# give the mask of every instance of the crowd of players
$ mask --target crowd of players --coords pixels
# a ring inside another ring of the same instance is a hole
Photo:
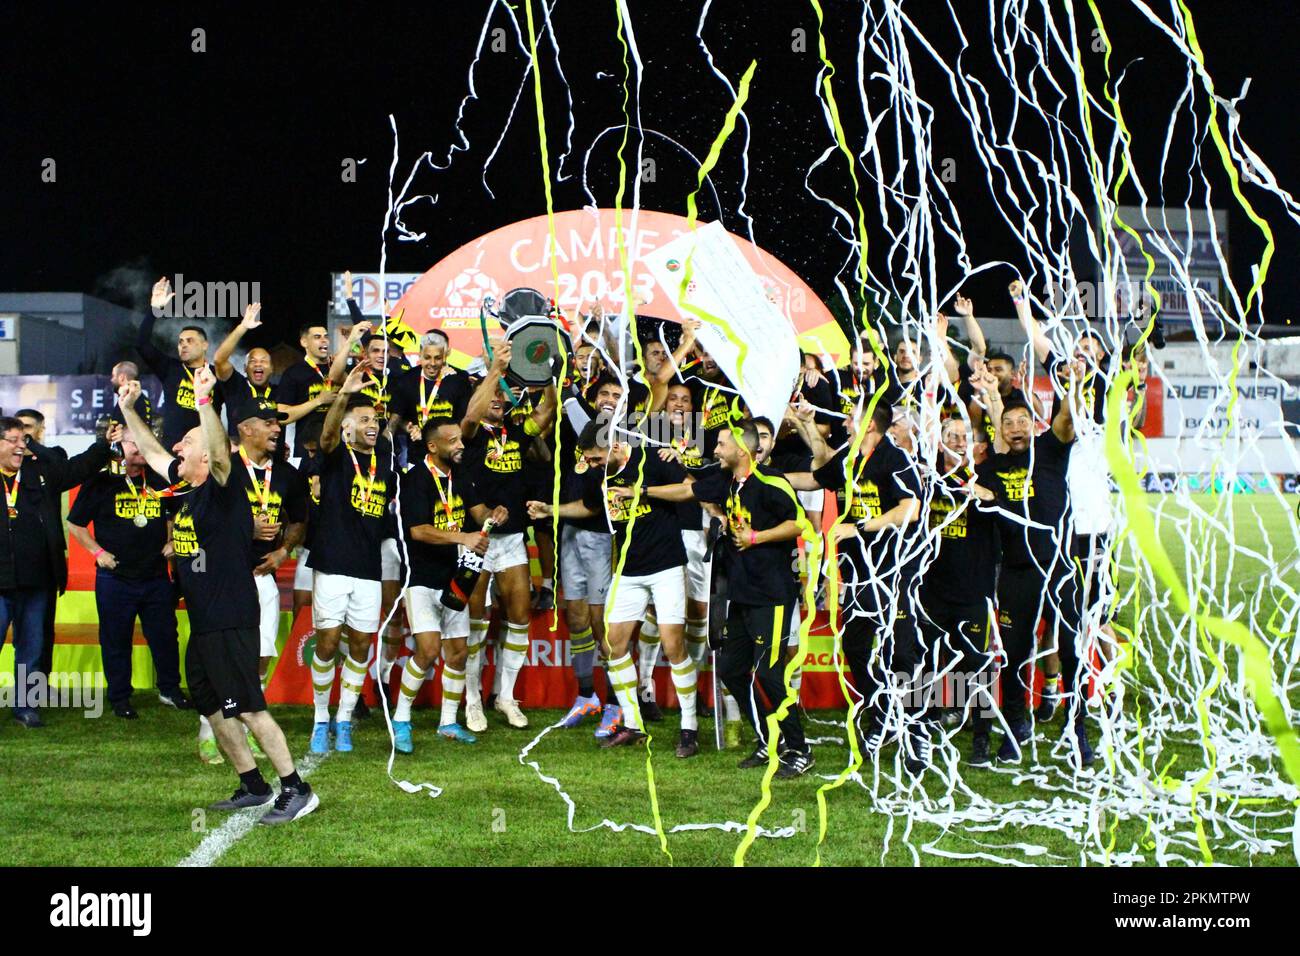
[[[1145,359],[1129,350],[1112,363],[1099,338],[1085,333],[1064,354],[1037,325],[1019,282],[1010,291],[1035,359],[1046,367],[1056,395],[1050,409],[1028,387],[1029,368],[987,348],[970,300],[955,299],[970,344],[957,359],[942,316],[889,347],[873,334],[856,339],[843,369],[808,355],[782,421],[755,417],[688,325],[632,343],[601,316],[578,318],[572,350],[547,385],[512,386],[510,343],[493,339],[472,373],[450,365],[448,337],[435,329],[420,338],[418,364],[408,368],[400,342],[363,318],[353,299],[351,336],[333,357],[323,323],[301,328],[302,357],[273,383],[267,350],[248,349],[242,373],[230,363],[243,336],[261,324],[256,303],[210,358],[203,329],[182,329],[174,358],[152,346],[152,317],[142,326],[138,351],[163,382],[164,399],[156,422],[132,362],[114,367],[118,425],[89,451],[72,458],[25,439],[25,421],[0,418],[0,464],[9,506],[7,584],[22,590],[24,522],[49,502],[27,499],[30,468],[53,490],[83,485],[67,520],[72,538],[93,554],[105,673],[114,714],[132,719],[130,640],[137,617],[152,651],[164,702],[198,709],[200,753],[210,763],[228,759],[242,780],[225,809],[276,803],[262,822],[289,822],[317,806],[262,695],[280,624],[276,569],[295,552],[294,611],[310,604],[315,631],[312,752],[349,751],[368,673],[390,700],[396,750],[414,750],[413,700],[442,660],[437,736],[472,745],[489,728],[488,709],[514,729],[529,726],[515,692],[535,614],[564,613],[578,692],[564,727],[592,720],[602,747],[635,746],[662,716],[652,675],[662,652],[681,712],[677,757],[697,754],[700,718],[717,720],[733,745],[747,723],[756,742],[742,769],[777,763],[777,777],[801,776],[814,765],[797,706],[800,623],[826,606],[853,684],[851,723],[867,755],[896,738],[908,772],[923,774],[940,723],[969,725],[971,763],[991,762],[990,733],[1002,733],[996,759],[1017,762],[1034,729],[1063,709],[1071,763],[1080,768],[1094,760],[1087,730],[1090,660],[1112,653],[1107,603],[1104,465],[1093,456],[1084,470],[1102,474],[1101,504],[1070,466],[1080,432],[1097,433],[1108,385],[1120,368],[1136,370],[1123,410],[1129,424],[1141,424]],[[179,686],[174,581],[184,596],[190,629],[185,668],[192,705]],[[493,613],[496,617],[495,683],[485,688],[482,675]],[[264,752],[282,779],[279,797],[262,779],[254,758]],[[696,686],[711,661],[718,683],[709,709]],[[1046,677],[1036,712],[1027,705],[1035,662]],[[173,296],[165,278],[152,290],[155,313]],[[531,537],[543,571],[535,589],[528,565]],[[834,492],[839,520],[823,523],[825,492]],[[411,650],[395,682],[390,675],[405,643]],[[604,666],[604,698],[592,675]]]

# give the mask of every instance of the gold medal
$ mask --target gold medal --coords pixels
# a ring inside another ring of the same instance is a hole
[[[133,518],[133,524],[138,528],[143,528],[147,526],[148,518],[142,513],[137,513]]]
[[[262,510],[258,512],[258,519],[265,523],[270,523],[270,516],[268,510]]]
[[[587,460],[585,458],[581,458],[574,464],[574,472],[579,475],[584,474],[588,471],[589,467]]]

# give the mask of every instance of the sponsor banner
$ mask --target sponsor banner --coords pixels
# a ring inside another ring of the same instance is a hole
[[[753,414],[775,422],[783,420],[801,365],[795,331],[790,322],[765,294],[762,284],[730,235],[716,221],[682,236],[648,255],[645,262],[669,301],[682,300],[687,313],[690,305],[722,321],[718,324],[705,320],[696,337],[740,392]],[[748,348],[742,366],[739,342]],[[690,279],[684,291],[681,286],[690,265]]]
[[[406,294],[420,277],[420,273],[360,273],[354,272],[351,293],[357,299],[361,312],[368,316],[382,316],[384,300],[392,307]],[[350,314],[346,303],[347,291],[344,287],[344,274],[335,272],[332,285],[333,291],[332,307],[335,314],[346,315]]]
[[[646,265],[646,256],[690,231],[687,218],[641,209],[635,217],[627,211],[591,208],[555,213],[553,246],[546,215],[508,225],[469,242],[439,262],[406,288],[399,301],[388,297],[417,335],[436,327],[448,334],[457,364],[463,365],[483,352],[479,309],[485,295],[499,298],[514,287],[532,287],[556,302],[567,316],[600,303],[608,313],[621,313],[630,297],[639,314],[681,322],[675,296],[664,295]],[[846,360],[848,344],[830,312],[807,284],[776,258],[741,237],[731,237],[757,277],[767,301],[793,324],[806,348]],[[499,326],[489,319],[488,335],[499,333]],[[624,272],[619,238],[628,264]]]
[[[1300,476],[1293,474],[1241,474],[1234,476],[1230,482],[1221,475],[1182,475],[1165,472],[1160,474],[1150,473],[1144,476],[1141,483],[1144,491],[1151,493],[1174,493],[1182,489],[1192,493],[1222,493],[1230,486],[1233,494],[1272,494],[1279,491],[1284,494],[1300,494]],[[1117,493],[1118,489],[1112,478],[1111,489]]]
[[[50,376],[33,375],[29,376],[0,376],[0,407],[7,416],[22,408],[35,408],[45,415],[47,436],[94,434],[96,420],[111,413],[116,408],[117,398],[109,377],[104,375]],[[162,390],[160,380],[147,374],[141,378],[142,387],[156,412],[162,406]]]
[[[1189,436],[1201,432],[1218,436],[1225,435],[1229,426],[1228,407],[1234,396],[1227,382],[1205,377],[1171,375],[1163,381],[1165,437]],[[1297,388],[1282,380],[1243,373],[1235,383],[1234,431],[1239,430],[1247,434],[1276,434],[1285,420],[1283,404],[1297,401]]]

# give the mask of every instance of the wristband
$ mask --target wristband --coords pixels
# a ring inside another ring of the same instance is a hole
[[[97,560],[98,556],[105,552],[105,550],[103,547],[99,547],[97,550],[92,553],[92,560]]]
[[[196,404],[198,406],[202,406],[211,404],[211,396],[204,396],[197,399]]]
[[[756,532],[751,528],[750,541],[750,545],[751,547],[756,545]]]

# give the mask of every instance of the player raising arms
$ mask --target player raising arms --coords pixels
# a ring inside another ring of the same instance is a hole
[[[260,819],[263,824],[287,823],[311,812],[319,805],[319,798],[297,772],[283,733],[267,710],[258,675],[258,595],[252,576],[254,521],[243,486],[233,478],[228,439],[211,402],[217,378],[209,368],[199,368],[194,375],[194,393],[200,425],[186,432],[169,455],[133,410],[140,383],[128,382],[119,398],[127,425],[151,468],[168,479],[171,492],[182,492],[171,530],[177,569],[191,624],[185,668],[196,708],[209,719],[220,745],[241,779],[233,797],[213,805],[213,809],[232,810],[258,806],[274,801],[274,807]],[[282,784],[276,798],[258,770],[241,725],[247,726],[271,760]]]
[[[312,605],[317,647],[312,662],[315,711],[312,751],[320,754],[328,750],[329,699],[334,677],[333,659],[346,626],[349,652],[345,662],[337,714],[336,751],[352,750],[352,715],[365,681],[373,635],[379,627],[381,598],[381,546],[394,479],[390,442],[380,436],[382,422],[370,396],[361,394],[371,367],[364,360],[352,370],[329,410],[320,439],[320,523],[309,559],[314,572]]]

